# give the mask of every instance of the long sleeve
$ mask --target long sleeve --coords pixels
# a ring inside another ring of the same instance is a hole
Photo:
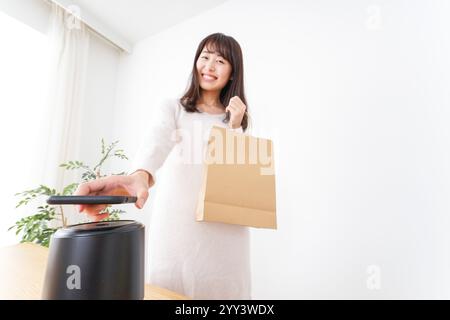
[[[176,130],[176,118],[178,105],[176,100],[166,100],[158,106],[156,110],[152,114],[152,118],[149,127],[140,143],[139,148],[132,162],[130,173],[134,172],[139,169],[143,169],[149,172],[154,178],[157,171],[163,164],[176,142],[175,136]]]

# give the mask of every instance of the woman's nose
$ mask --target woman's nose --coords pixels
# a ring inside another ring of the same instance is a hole
[[[215,70],[214,62],[210,60],[210,61],[207,62],[206,66],[208,70]]]

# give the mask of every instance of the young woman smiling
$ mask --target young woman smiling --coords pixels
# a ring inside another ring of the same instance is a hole
[[[157,121],[148,127],[148,134],[133,162],[131,174],[127,176],[111,176],[80,185],[76,192],[77,195],[87,195],[124,194],[138,196],[136,206],[141,209],[149,197],[149,190],[155,183],[155,173],[164,164],[161,174],[158,178],[158,191],[152,201],[153,208],[151,222],[149,228],[149,249],[148,249],[151,284],[172,290],[196,299],[250,299],[250,280],[249,233],[246,227],[241,226],[207,222],[196,222],[195,213],[199,192],[201,187],[202,167],[201,161],[193,161],[193,157],[200,160],[206,149],[210,128],[215,125],[243,132],[248,128],[247,104],[244,92],[243,60],[241,48],[235,39],[220,33],[210,35],[201,41],[196,52],[189,86],[182,98],[169,100],[161,105],[155,118]],[[105,214],[98,214],[105,206],[83,206],[78,207],[80,211],[85,211],[97,220],[105,218]]]

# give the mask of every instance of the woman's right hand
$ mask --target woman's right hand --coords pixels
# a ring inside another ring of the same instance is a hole
[[[139,170],[128,176],[110,176],[84,183],[79,185],[74,195],[88,196],[93,195],[118,195],[135,196],[138,198],[135,204],[137,208],[142,209],[148,198],[149,193],[148,190],[153,184],[152,176],[147,171]],[[98,214],[108,206],[106,205],[78,205],[78,211],[81,212],[85,211],[89,215],[96,221],[102,220],[108,216],[108,213]]]

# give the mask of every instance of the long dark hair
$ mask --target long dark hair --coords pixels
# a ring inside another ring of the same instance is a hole
[[[243,60],[242,51],[238,42],[233,37],[225,35],[221,33],[214,33],[203,39],[198,46],[195,56],[188,89],[180,99],[180,102],[187,112],[201,112],[197,109],[196,105],[201,95],[201,90],[197,73],[196,63],[205,45],[209,49],[213,49],[229,61],[232,67],[231,79],[220,92],[220,101],[224,106],[228,106],[230,99],[234,96],[238,96],[247,107],[246,113],[245,113],[241,124],[244,131],[248,128],[248,107],[244,91]],[[227,124],[230,119],[230,115],[228,111],[223,121]]]

